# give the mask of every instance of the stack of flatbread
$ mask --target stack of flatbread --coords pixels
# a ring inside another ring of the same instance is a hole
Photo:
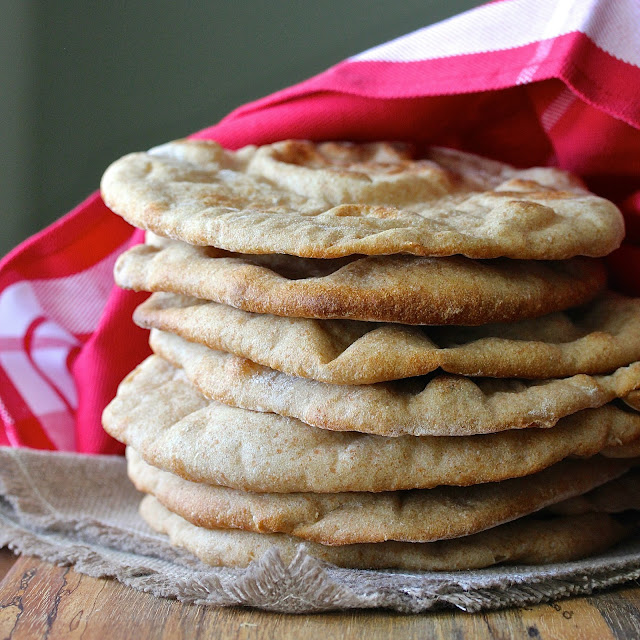
[[[630,500],[607,500],[640,453],[640,301],[607,291],[603,257],[619,246],[624,232],[621,214],[613,204],[588,192],[577,178],[553,168],[519,169],[469,154],[438,148],[423,150],[417,160],[409,146],[385,143],[363,144],[288,141],[231,152],[212,142],[180,141],[122,158],[108,169],[101,184],[105,203],[131,223],[147,230],[147,243],[122,254],[115,268],[116,282],[124,288],[154,292],[135,312],[135,322],[150,329],[153,354],[124,380],[103,418],[106,431],[127,445],[129,476],[145,494],[140,511],[149,525],[212,565],[244,566],[275,544],[286,561],[303,543],[310,554],[344,567],[426,570],[478,568],[498,563],[538,563],[568,560],[595,553],[621,540],[630,530],[628,520],[611,513],[626,510]],[[589,497],[603,485],[615,488]]]

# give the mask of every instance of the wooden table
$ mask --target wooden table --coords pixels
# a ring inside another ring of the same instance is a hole
[[[263,639],[276,638],[286,640],[319,638],[323,640],[400,638],[480,640],[490,638],[609,640],[640,638],[640,586],[635,584],[592,597],[577,598],[526,608],[476,614],[446,611],[417,615],[405,615],[381,611],[359,611],[342,613],[307,615],[278,614],[238,608],[227,609],[205,608],[157,598],[125,587],[114,580],[88,578],[68,568],[57,567],[30,557],[15,557],[6,550],[0,551],[0,639],[23,640],[49,639],[121,640],[224,638]]]

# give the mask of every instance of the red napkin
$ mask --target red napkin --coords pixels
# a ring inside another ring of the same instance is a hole
[[[594,191],[619,203],[629,225],[626,244],[609,258],[613,286],[640,296],[640,139],[640,5],[634,0],[506,0],[489,4],[398,39],[347,60],[298,85],[239,108],[215,126],[196,133],[195,138],[215,139],[231,149],[289,138],[366,140],[391,139],[456,147],[520,165],[554,165],[579,173]],[[102,432],[99,414],[115,393],[118,382],[148,353],[146,333],[132,325],[131,312],[145,296],[113,288],[111,272],[117,254],[143,237],[109,211],[96,193],[52,226],[23,243],[0,262],[0,444],[96,453],[120,453],[123,447]]]

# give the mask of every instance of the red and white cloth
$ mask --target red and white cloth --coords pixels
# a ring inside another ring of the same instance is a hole
[[[231,148],[289,138],[367,140],[383,139],[406,140],[456,147],[521,165],[556,165],[581,174],[594,191],[619,203],[626,216],[628,232],[624,246],[609,258],[613,285],[640,296],[640,21],[639,0],[504,0],[483,6],[359,54],[302,83],[237,109],[218,124],[192,136],[214,139]],[[101,431],[100,415],[121,380],[148,352],[146,332],[132,326],[131,313],[144,296],[113,288],[111,271],[117,254],[143,237],[106,208],[96,193],[63,218],[15,249],[0,262],[0,445],[114,454],[123,448]]]

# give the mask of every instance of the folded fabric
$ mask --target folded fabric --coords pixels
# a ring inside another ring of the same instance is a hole
[[[304,541],[298,546],[294,557],[287,562],[274,547],[245,569],[209,567],[188,552],[171,546],[165,536],[153,532],[138,514],[140,495],[127,478],[124,459],[117,456],[91,456],[62,452],[46,452],[0,447],[0,540],[0,546],[9,545],[15,552],[36,555],[52,563],[73,564],[76,571],[96,577],[113,577],[131,587],[163,597],[176,598],[184,602],[217,606],[247,605],[273,611],[306,612],[382,607],[412,613],[445,607],[473,611],[511,606],[524,606],[562,597],[590,593],[594,590],[640,577],[640,541],[633,539],[608,552],[584,560],[540,566],[495,567],[476,571],[396,572],[336,568],[310,556]]]
[[[640,284],[634,274],[640,266],[640,192],[636,191],[640,169],[640,101],[636,98],[640,77],[640,17],[634,0],[606,1],[506,0],[483,6],[357,55],[302,83],[238,109],[216,125],[194,134],[193,138],[214,139],[231,149],[289,138],[362,140],[393,139],[455,147],[522,166],[553,165],[579,173],[593,191],[617,202],[624,211],[630,231],[627,243],[609,258],[613,285],[639,295]],[[122,447],[102,433],[99,417],[121,378],[148,353],[143,331],[133,327],[130,317],[141,296],[111,288],[111,270],[117,254],[143,238],[110,212],[95,194],[61,220],[25,242],[0,261],[0,444],[90,452],[122,452]]]

